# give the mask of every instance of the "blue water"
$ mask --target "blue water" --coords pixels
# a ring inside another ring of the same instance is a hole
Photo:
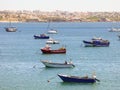
[[[18,30],[19,31],[10,33],[11,32],[7,32],[3,29],[9,24],[7,23],[0,23],[0,90],[120,90],[120,40],[119,42],[117,35],[120,33],[114,32],[108,32],[108,29],[112,27],[112,26],[116,26],[120,25],[120,23],[119,22],[115,23],[109,22],[87,23],[86,22],[80,23],[63,23],[65,22],[58,23],[54,22],[56,23],[51,23],[51,27],[58,30],[58,34],[54,35],[49,35],[53,38],[60,41],[60,44],[52,45],[50,46],[53,48],[58,48],[63,45],[65,45],[67,49],[67,53],[65,54],[51,54],[53,55],[48,54],[46,55],[41,53],[40,48],[44,47],[45,45],[46,40],[35,40],[33,37],[34,34],[38,34],[47,32],[47,29],[48,23],[13,23],[13,26],[17,26]],[[94,84],[90,84],[70,83],[63,83],[61,79],[56,75],[60,73],[72,75],[82,76],[86,75],[91,76],[93,72],[95,72],[97,76],[97,78],[101,80],[101,82],[98,82]],[[45,68],[45,66],[39,61],[42,60],[50,60],[54,62],[63,62],[66,60],[70,60],[71,58],[76,67],[74,68],[66,68],[62,69],[58,68]],[[100,37],[101,37],[110,41],[110,46],[108,47],[84,47],[82,41],[83,40],[89,40],[95,36]],[[51,82],[47,82],[48,79]]]

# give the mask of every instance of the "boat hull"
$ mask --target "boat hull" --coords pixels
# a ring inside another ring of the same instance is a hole
[[[112,29],[108,31],[110,32],[120,32],[120,29],[118,28],[112,28]]]
[[[97,81],[93,78],[81,78],[74,76],[72,76],[70,77],[66,75],[62,75],[58,74],[59,77],[65,82],[69,82],[82,83],[95,83]]]
[[[62,54],[66,53],[66,49],[55,50],[51,50],[41,49],[42,53],[47,54]]]
[[[93,47],[93,43],[89,41],[83,41],[83,42],[85,45],[85,47]]]
[[[75,67],[75,65],[68,63],[70,64],[60,63],[54,63],[45,61],[41,61],[46,67],[53,68],[70,68]]]
[[[84,39],[83,43],[85,44],[85,47],[108,47],[110,43],[109,42],[97,41],[85,41]]]
[[[34,35],[34,38],[37,39],[49,39],[49,36],[43,36],[45,37],[42,36]]]
[[[48,34],[57,34],[57,31],[55,30],[50,30],[49,29]]]
[[[8,32],[16,32],[17,30],[17,28],[13,27],[9,27],[4,29]]]
[[[59,44],[59,42],[57,41],[46,41],[46,44]]]

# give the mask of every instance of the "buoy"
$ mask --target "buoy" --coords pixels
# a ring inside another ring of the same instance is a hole
[[[46,81],[51,82],[49,80]]]

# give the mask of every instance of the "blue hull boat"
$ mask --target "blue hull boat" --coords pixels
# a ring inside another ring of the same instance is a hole
[[[95,83],[97,81],[101,81],[93,77],[91,78],[87,77],[89,76],[81,77],[75,76],[71,76],[59,74],[57,75],[65,82],[69,82],[82,83]]]
[[[105,42],[96,41],[90,42],[92,41],[85,41],[84,39],[83,43],[85,44],[85,47],[105,47],[109,46],[110,43],[108,41],[107,43]]]
[[[85,45],[85,47],[105,47],[109,46],[110,42],[107,40],[97,40],[87,41],[83,40],[83,42]]]
[[[48,38],[50,37],[45,34],[42,34],[38,35],[34,35],[34,38],[37,39],[50,39]]]

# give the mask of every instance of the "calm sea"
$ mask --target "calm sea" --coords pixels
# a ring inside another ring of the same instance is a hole
[[[112,27],[120,27],[120,22],[115,23],[111,22],[87,23],[86,22],[80,23],[65,23],[63,22],[59,23],[55,22],[57,23],[52,23],[51,22],[50,27],[55,29],[58,30],[58,34],[52,35],[49,36],[60,41],[60,44],[52,45],[50,46],[53,48],[58,48],[63,45],[65,45],[67,49],[67,53],[65,54],[51,54],[53,55],[48,54],[46,55],[41,53],[40,48],[44,47],[45,45],[46,40],[35,40],[33,37],[34,33],[35,34],[47,33],[47,29],[48,23],[13,23],[12,25],[17,27],[19,31],[10,33],[10,32],[5,32],[4,27],[8,26],[8,23],[0,23],[0,90],[120,90],[120,40],[119,42],[117,35],[120,33],[116,32],[108,32],[108,30]],[[93,72],[95,72],[97,76],[97,77],[102,82],[98,82],[94,84],[90,84],[68,83],[63,83],[61,79],[56,75],[59,74],[66,74],[73,75],[82,76],[86,75],[91,76]],[[74,68],[66,68],[62,69],[58,68],[45,68],[45,66],[39,61],[42,60],[50,60],[54,62],[60,62],[69,61],[71,58],[76,67]],[[110,46],[108,47],[84,47],[82,41],[85,40],[89,40],[95,36],[97,37],[101,37],[110,41]],[[51,82],[47,82],[48,79]]]

